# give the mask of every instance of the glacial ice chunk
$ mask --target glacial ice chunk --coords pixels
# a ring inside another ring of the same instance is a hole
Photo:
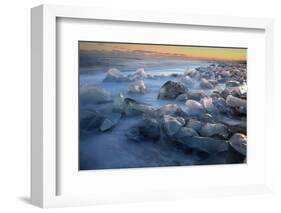
[[[110,101],[111,101],[111,96],[110,92],[106,91],[105,89],[101,88],[92,85],[89,85],[81,87],[80,92],[80,100],[84,102],[99,103],[104,103]]]

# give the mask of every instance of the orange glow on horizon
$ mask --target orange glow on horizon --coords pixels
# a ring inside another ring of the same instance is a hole
[[[187,46],[171,45],[165,45],[143,44],[116,43],[89,42],[80,42],[80,50],[85,51],[91,51],[112,52],[117,51],[129,53],[139,53],[147,55],[171,56],[191,59],[212,60],[217,60],[240,61],[246,61],[247,57],[247,49],[243,48],[235,48],[213,47]]]

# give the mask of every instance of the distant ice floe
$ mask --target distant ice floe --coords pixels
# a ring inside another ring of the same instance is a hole
[[[121,70],[119,70],[115,68],[110,68],[108,71],[106,76],[104,80],[102,81],[107,82],[111,82],[130,81],[130,79],[124,76],[120,71]]]
[[[179,75],[178,73],[174,73],[170,75],[160,74],[155,74],[153,75],[146,72],[145,72],[144,68],[139,68],[133,73],[127,75],[127,76],[123,74],[122,73],[119,69],[115,68],[111,68],[107,71],[106,76],[103,81],[104,82],[127,82],[139,80],[152,79],[162,78],[169,77],[179,77],[184,75]]]
[[[137,69],[134,75],[140,77],[140,78],[144,78],[147,77],[147,73],[145,72],[143,68],[138,68],[140,69]]]

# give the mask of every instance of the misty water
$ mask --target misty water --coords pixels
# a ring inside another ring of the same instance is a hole
[[[147,140],[140,142],[129,141],[125,135],[128,130],[142,120],[142,116],[135,116],[133,117],[122,117],[116,126],[109,131],[102,132],[98,130],[87,131],[87,132],[80,131],[80,139],[79,150],[80,170],[120,168],[130,168],[185,165],[204,164],[204,162],[200,161],[197,155],[191,152],[189,153],[167,143],[156,142]],[[170,60],[155,61],[127,61],[116,60],[114,64],[111,60],[112,66],[103,65],[93,68],[80,68],[80,89],[88,85],[93,85],[111,92],[112,98],[121,93],[125,96],[150,105],[157,108],[166,104],[175,103],[179,105],[184,104],[171,100],[161,100],[157,99],[159,90],[164,83],[170,80],[175,80],[177,77],[171,77],[171,74],[183,74],[185,70],[203,66],[208,66],[210,63],[202,61]],[[133,82],[103,82],[108,72],[106,71],[114,65],[121,70],[123,75],[127,76],[134,73],[139,68],[143,68],[147,74],[162,76],[157,78],[148,78],[144,79],[147,90],[145,94],[136,94],[128,93],[128,86]],[[80,112],[86,109],[94,109],[98,111],[104,111],[112,103],[96,104],[91,104],[80,102]],[[213,160],[209,160],[208,164]]]

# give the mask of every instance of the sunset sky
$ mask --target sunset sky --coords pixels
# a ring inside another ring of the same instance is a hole
[[[80,50],[82,51],[110,53],[118,52],[122,52],[132,54],[141,54],[149,56],[149,55],[178,57],[190,59],[211,60],[221,60],[242,61],[246,61],[247,57],[247,49],[243,48],[227,48],[209,47],[187,46],[165,45],[138,44],[116,43],[91,42],[80,42]]]

